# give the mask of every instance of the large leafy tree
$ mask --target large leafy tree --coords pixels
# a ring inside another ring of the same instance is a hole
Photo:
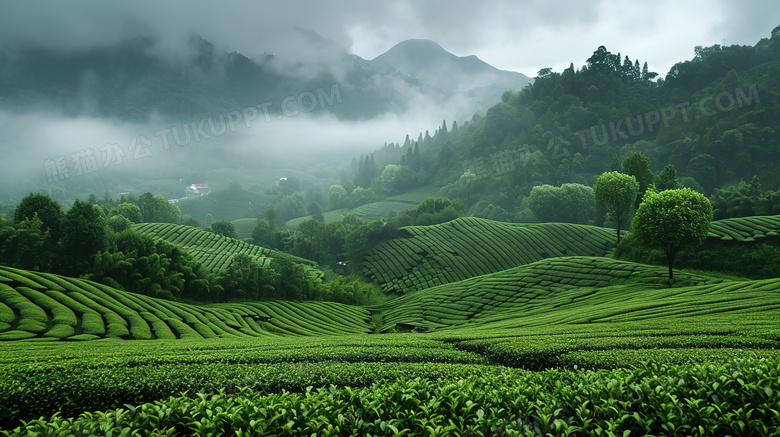
[[[18,225],[27,220],[32,220],[36,216],[41,221],[40,232],[48,232],[49,243],[55,243],[59,240],[63,216],[60,204],[47,195],[40,193],[32,193],[24,197],[14,212],[14,224]]]
[[[325,221],[322,208],[317,202],[310,202],[307,206],[307,211],[310,216],[316,221],[321,223]]]
[[[143,215],[140,208],[136,204],[132,203],[125,202],[118,205],[116,209],[116,213],[126,218],[133,223],[141,223],[143,220]]]
[[[214,233],[230,238],[237,238],[237,235],[234,224],[230,222],[222,220],[218,220],[211,224],[211,229]]]
[[[622,224],[626,221],[632,209],[639,189],[639,185],[634,176],[628,175],[613,171],[604,173],[599,177],[593,189],[595,200],[597,205],[607,210],[610,218],[616,227],[617,241],[619,243]]]
[[[328,207],[332,210],[337,209],[342,207],[344,199],[347,197],[347,193],[342,185],[331,185],[328,190]]]
[[[181,212],[177,206],[168,202],[162,195],[157,195],[147,192],[140,196],[137,203],[142,215],[143,222],[148,223],[177,223],[181,216]]]
[[[706,238],[713,215],[712,207],[709,200],[704,195],[688,188],[658,192],[651,190],[646,194],[632,222],[633,234],[642,245],[661,248],[665,252],[667,259],[670,284],[673,278],[673,263],[676,255],[681,249],[698,247]]]
[[[108,241],[108,235],[102,208],[77,199],[65,215],[62,240],[63,248],[74,273],[84,271],[88,268],[91,256],[106,248]]]

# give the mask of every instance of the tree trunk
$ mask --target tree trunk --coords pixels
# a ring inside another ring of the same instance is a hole
[[[666,251],[668,266],[669,280],[669,284],[671,287],[671,283],[673,279],[673,264],[675,256],[675,252],[670,250]]]

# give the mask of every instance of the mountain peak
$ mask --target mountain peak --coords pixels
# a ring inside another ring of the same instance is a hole
[[[473,55],[459,57],[447,51],[434,41],[425,39],[410,39],[398,43],[386,52],[371,60],[372,64],[379,66],[391,66],[403,74],[413,77],[446,91],[465,91],[477,88],[488,87],[499,85],[517,89],[521,88],[532,80],[528,77],[519,73],[500,70],[493,67]]]

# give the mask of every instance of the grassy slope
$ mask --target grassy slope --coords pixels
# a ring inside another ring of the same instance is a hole
[[[385,242],[372,249],[364,259],[364,274],[378,283],[388,291],[413,291],[499,271],[551,257],[580,255],[589,256],[603,256],[614,246],[614,236],[612,230],[590,226],[559,223],[533,224],[529,225],[506,223],[470,217],[465,217],[441,224],[430,226],[417,226],[404,228],[408,236]]]
[[[143,339],[195,339],[229,337],[259,337],[283,335],[339,335],[369,332],[373,328],[368,310],[330,302],[308,302],[298,303],[281,301],[271,302],[221,304],[198,306],[157,299],[117,290],[94,282],[48,274],[0,267],[0,340],[11,340],[34,338],[86,340],[108,337]]]
[[[321,335],[371,332],[377,323],[383,331],[392,331],[397,327],[435,329],[447,335],[517,335],[519,330],[548,334],[560,331],[592,330],[615,332],[627,329],[675,330],[692,321],[703,323],[686,328],[694,331],[700,327],[717,331],[741,331],[749,320],[751,328],[771,330],[780,314],[780,280],[734,281],[680,272],[673,287],[667,289],[664,268],[595,257],[565,257],[548,259],[496,273],[472,278],[408,294],[375,308],[361,308],[331,303],[305,302],[301,303],[277,302],[221,304],[196,306],[161,300],[119,291],[89,281],[0,267],[0,339],[17,339],[40,337],[86,339],[105,337],[142,338],[197,338],[284,335]],[[372,314],[381,314],[382,323],[370,319]]]
[[[730,241],[747,242],[758,241],[768,237],[777,237],[780,232],[780,216],[755,216],[725,219],[712,222],[709,231],[708,238],[713,239],[719,239],[723,241]]]
[[[223,272],[230,264],[236,255],[243,254],[250,256],[262,265],[269,263],[274,254],[278,252],[235,239],[229,238],[189,226],[163,223],[145,223],[136,225],[135,229],[139,232],[157,238],[163,239],[185,250],[189,253],[207,269],[213,273]],[[312,261],[286,254],[283,255],[305,265],[314,276],[321,276],[322,272],[316,269],[316,264]]]
[[[780,279],[760,281],[730,281],[702,275],[678,272],[673,288],[667,288],[665,268],[596,257],[565,257],[547,259],[523,266],[407,294],[382,306],[385,330],[393,329],[398,323],[430,329],[495,331],[538,328],[546,332],[574,326],[601,330],[608,326],[610,330],[620,330],[623,322],[651,323],[661,330],[668,323],[678,323],[703,317],[713,323],[716,314],[731,316],[738,313],[729,323],[735,324],[747,317],[765,324],[779,315]]]

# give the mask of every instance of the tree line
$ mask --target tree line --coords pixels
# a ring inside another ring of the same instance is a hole
[[[378,288],[353,276],[344,278],[329,275],[327,283],[313,276],[291,258],[282,253],[275,253],[269,265],[262,266],[250,258],[237,256],[225,272],[217,275],[207,271],[187,252],[164,240],[153,238],[135,231],[132,224],[146,222],[174,222],[179,219],[178,208],[161,197],[146,193],[138,198],[127,197],[116,201],[105,199],[76,200],[67,211],[63,211],[59,203],[44,194],[31,192],[15,208],[12,220],[0,218],[0,263],[18,268],[48,272],[94,280],[119,289],[167,299],[210,301],[277,299],[310,300],[328,300],[353,304],[377,303],[383,297]],[[217,232],[224,232],[233,224],[215,222]]]

